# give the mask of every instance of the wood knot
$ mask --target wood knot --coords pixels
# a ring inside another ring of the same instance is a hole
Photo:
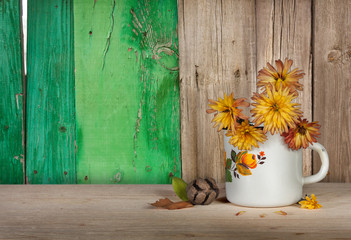
[[[240,71],[238,68],[234,73],[235,78],[240,78],[241,74],[240,75]]]
[[[122,172],[119,168],[119,170],[117,170],[116,174],[113,175],[113,183],[117,183],[121,182],[121,181],[123,177],[123,170]]]
[[[341,55],[341,51],[339,50],[331,50],[328,55],[328,62],[334,63],[340,59]]]
[[[345,60],[347,61],[351,61],[351,50],[350,49],[346,51],[345,54]]]
[[[61,132],[66,132],[67,129],[63,126],[61,126],[60,129]]]

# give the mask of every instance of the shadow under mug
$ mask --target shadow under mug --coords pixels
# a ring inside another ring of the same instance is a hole
[[[303,153],[302,149],[296,150],[289,149],[282,136],[278,134],[271,135],[267,133],[268,139],[258,148],[253,148],[252,151],[241,151],[229,144],[230,137],[224,136],[224,141],[226,156],[226,195],[228,200],[233,203],[238,205],[252,207],[274,207],[290,205],[299,201],[302,197],[303,185],[313,183],[320,181],[326,176],[329,166],[329,158],[326,150],[320,143],[315,143],[307,147],[318,152],[322,163],[321,167],[318,173],[307,177],[303,177]]]

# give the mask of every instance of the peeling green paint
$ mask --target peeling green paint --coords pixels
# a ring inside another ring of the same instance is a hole
[[[77,183],[171,183],[170,175],[181,176],[180,152],[179,80],[178,65],[177,8],[177,0],[157,1],[100,0],[96,1],[74,0],[76,91],[77,125]]]
[[[21,36],[20,1],[0,1],[0,47],[1,51],[0,58],[0,143],[0,184],[19,184],[24,183],[24,154],[23,139],[24,135],[23,122],[23,89],[22,85],[23,77],[23,57],[21,48],[22,42]]]

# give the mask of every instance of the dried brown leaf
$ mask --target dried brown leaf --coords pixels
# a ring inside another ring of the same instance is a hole
[[[287,213],[283,211],[275,211],[274,213],[282,215],[285,215],[283,216],[287,215]]]
[[[240,211],[235,214],[237,216],[238,216],[243,214],[247,211]]]
[[[193,204],[189,203],[191,202],[182,201],[180,202],[173,203],[166,208],[169,210],[181,209],[186,208],[193,207]]]
[[[160,199],[154,203],[150,204],[153,206],[160,208],[162,208],[170,210],[181,209],[190,207],[194,206],[189,202],[184,201],[178,202],[174,202],[168,199],[169,198],[163,198],[165,199]]]
[[[263,218],[267,216],[266,214],[261,214],[259,215],[261,219],[262,218]]]
[[[160,199],[154,203],[151,204],[152,206],[164,208],[169,205],[173,203],[172,201],[167,198],[163,198],[165,199]]]

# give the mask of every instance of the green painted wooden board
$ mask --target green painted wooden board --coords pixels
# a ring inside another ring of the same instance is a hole
[[[77,183],[170,183],[170,175],[181,176],[180,151],[179,79],[178,68],[177,7],[177,0],[156,1],[132,0],[74,0],[76,89],[77,131]]]
[[[28,0],[28,48],[27,67],[28,71],[27,80],[27,173],[28,183],[76,183],[75,139],[76,134],[75,121],[74,78],[73,23],[73,2],[69,0]]]
[[[23,127],[23,90],[22,86],[23,74],[23,62],[21,34],[20,1],[0,0],[0,47],[1,51],[0,58],[0,143],[0,184],[24,183],[24,155],[23,138],[24,134]]]

